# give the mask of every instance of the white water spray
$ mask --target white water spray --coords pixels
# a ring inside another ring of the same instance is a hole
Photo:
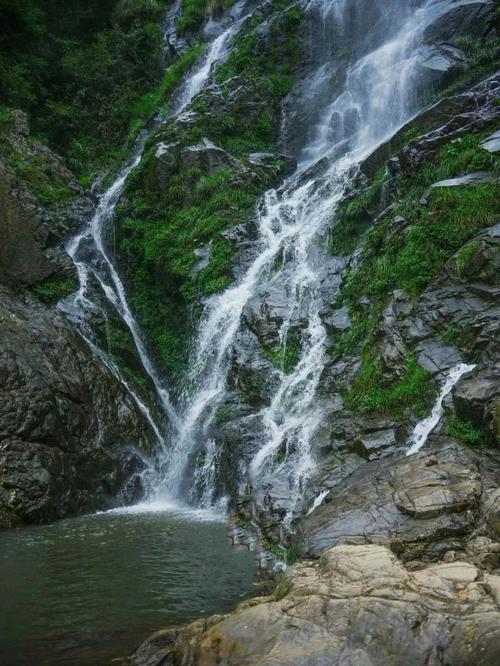
[[[167,389],[150,356],[143,334],[128,302],[126,292],[106,242],[106,234],[113,219],[116,206],[121,196],[128,176],[140,164],[146,139],[162,120],[159,116],[153,123],[149,131],[142,134],[137,141],[133,156],[120,172],[108,190],[101,195],[97,208],[91,221],[79,234],[69,241],[66,249],[77,269],[79,281],[79,290],[60,304],[61,309],[75,321],[87,342],[96,350],[92,342],[88,317],[97,312],[105,314],[92,298],[91,279],[98,283],[105,297],[119,315],[131,334],[144,369],[152,381],[162,409],[168,419],[170,427],[176,432],[180,426],[176,412]],[[213,65],[225,57],[228,45],[244,19],[244,3],[239,3],[231,24],[211,43],[205,56],[197,67],[188,75],[175,101],[170,115],[180,113],[206,84],[210,76]],[[155,432],[164,450],[165,436],[154,422],[150,411],[128,382],[124,380],[115,364],[107,358],[105,363],[128,389]],[[175,32],[175,21],[179,13],[179,1],[168,12],[164,31],[165,39],[170,39]],[[106,356],[100,352],[101,360]]]
[[[477,366],[460,363],[451,369],[444,383],[431,413],[428,417],[418,423],[415,427],[409,441],[411,445],[406,454],[408,456],[418,452],[425,444],[429,436],[437,425],[444,412],[443,401],[463,375],[473,370]]]
[[[294,511],[301,503],[304,488],[314,468],[312,442],[324,415],[316,390],[324,367],[327,335],[319,314],[325,302],[320,292],[323,278],[322,266],[327,263],[327,254],[319,241],[329,227],[335,210],[359,161],[404,124],[419,109],[412,93],[420,72],[416,48],[421,43],[428,7],[435,3],[422,1],[420,9],[415,9],[415,2],[401,2],[375,3],[380,10],[379,24],[371,36],[380,42],[347,68],[344,91],[331,90],[330,99],[322,109],[311,140],[304,150],[299,170],[277,190],[271,190],[264,195],[257,211],[258,238],[254,261],[235,285],[209,300],[202,318],[191,364],[190,385],[194,387],[181,410],[182,426],[170,452],[165,487],[179,494],[195,452],[206,445],[213,416],[224,399],[232,349],[238,334],[244,308],[251,298],[265,294],[267,287],[279,284],[284,295],[282,309],[290,314],[282,323],[278,338],[285,343],[296,314],[307,321],[300,334],[300,359],[291,374],[278,371],[279,382],[269,405],[258,414],[263,442],[250,464],[248,471],[254,485],[265,486],[278,476],[287,479],[290,499],[286,523],[292,519]],[[329,21],[348,23],[349,3],[314,0],[306,7],[309,12],[320,10],[325,32],[330,28]],[[325,76],[331,54],[325,52],[312,79],[312,85],[319,85],[319,77]],[[281,270],[276,273],[273,267],[278,257],[287,257]],[[207,478],[201,502],[208,502],[206,488],[210,483]],[[363,38],[363,26],[358,26],[360,42]],[[355,0],[358,5],[367,6],[367,0]],[[215,474],[211,463],[210,478]],[[195,478],[203,471],[198,468]]]

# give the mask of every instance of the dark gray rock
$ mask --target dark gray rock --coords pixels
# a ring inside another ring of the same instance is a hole
[[[354,441],[354,450],[363,457],[369,460],[377,458],[383,453],[395,452],[397,442],[397,434],[395,430],[390,429],[367,434],[359,438]]]
[[[449,42],[458,37],[470,36],[480,38],[484,37],[491,31],[495,18],[495,3],[491,0],[450,0],[446,2],[436,3],[434,11],[431,9],[429,13],[434,12],[435,18],[426,28],[424,32],[424,40],[428,42]]]
[[[143,456],[154,444],[154,436],[140,411],[124,386],[102,363],[57,311],[46,308],[29,299],[18,299],[0,286],[0,513],[2,526],[23,522],[42,522],[74,514],[107,508],[136,499],[141,492],[139,473],[144,469]]]
[[[330,313],[326,312],[322,319],[323,322],[329,331],[333,333],[340,333],[348,329],[352,326],[352,320],[347,307],[343,307]]]
[[[82,226],[93,209],[93,201],[89,194],[84,192],[59,157],[45,146],[31,139],[26,114],[15,110],[12,114],[12,125],[2,131],[2,146],[0,152],[0,233],[2,240],[0,247],[0,282],[15,286],[33,286],[48,278],[70,277],[76,273],[63,247],[66,240]],[[34,195],[32,178],[40,189],[43,185],[65,189],[70,200],[48,208]],[[27,174],[37,174],[22,177],[9,165],[9,161],[22,165]],[[2,159],[3,149],[8,157]]]
[[[500,130],[487,137],[481,144],[481,147],[487,151],[491,153],[496,153],[500,152]]]
[[[448,44],[438,45],[427,44],[420,49],[418,56],[421,65],[431,71],[441,74],[448,72],[452,69],[459,63],[465,61],[465,55],[461,50]]]
[[[408,457],[386,458],[359,467],[346,481],[331,490],[324,504],[302,520],[300,528],[305,554],[316,557],[335,544],[380,543],[391,547],[405,560],[416,559],[432,559],[437,542],[446,542],[450,537],[464,544],[467,536],[477,525],[476,509],[481,497],[481,480],[479,460],[475,453],[451,441],[443,440],[438,448]]]
[[[455,387],[452,394],[455,413],[459,419],[473,424],[483,432],[491,445],[500,447],[500,362],[493,366],[487,367],[475,372],[472,376],[468,376],[462,379]]]

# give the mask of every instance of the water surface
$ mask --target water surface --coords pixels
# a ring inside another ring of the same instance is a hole
[[[110,663],[111,659],[129,654],[149,633],[165,626],[216,613],[229,611],[243,598],[251,595],[255,564],[252,554],[229,547],[225,525],[206,512],[160,511],[112,512],[62,521],[46,526],[0,532],[0,662],[3,666],[62,665],[97,666]]]

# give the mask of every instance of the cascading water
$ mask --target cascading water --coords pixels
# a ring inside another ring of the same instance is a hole
[[[418,452],[425,444],[429,436],[437,425],[444,412],[443,401],[463,375],[473,370],[476,366],[471,364],[459,363],[451,369],[443,384],[431,414],[416,425],[409,441],[411,445],[407,451],[407,455],[411,455]]]
[[[115,266],[106,238],[117,205],[128,177],[141,161],[145,143],[148,137],[163,119],[160,115],[154,120],[149,129],[138,138],[132,158],[121,170],[112,184],[101,196],[96,210],[88,225],[69,242],[66,249],[77,269],[80,287],[75,294],[60,303],[60,308],[75,322],[83,336],[106,364],[129,390],[154,431],[165,456],[165,433],[155,422],[150,411],[128,382],[123,378],[115,364],[94,343],[90,319],[96,313],[105,318],[106,314],[93,297],[92,282],[97,283],[108,303],[113,307],[129,330],[144,369],[154,385],[162,410],[166,416],[171,432],[175,433],[179,428],[178,418],[167,389],[151,358],[141,330],[128,302],[124,285]],[[214,64],[225,57],[228,45],[246,17],[246,2],[239,2],[233,7],[228,18],[229,24],[209,46],[204,58],[185,79],[171,107],[170,116],[180,114],[193,98],[205,85],[209,79]],[[164,31],[165,43],[169,42],[175,35],[175,25],[180,9],[180,0],[178,0],[167,13]]]
[[[288,374],[278,371],[277,387],[268,406],[259,412],[261,443],[247,470],[254,486],[263,487],[279,474],[288,484],[287,523],[300,505],[304,487],[314,467],[310,445],[324,414],[316,390],[324,367],[327,335],[321,320],[323,269],[329,260],[319,241],[330,225],[336,207],[361,160],[405,123],[419,108],[414,92],[420,73],[418,53],[427,19],[436,2],[407,0],[313,0],[306,6],[306,14],[319,33],[311,57],[314,68],[305,91],[329,86],[327,95],[322,91],[323,104],[308,115],[313,131],[302,148],[299,169],[280,188],[266,193],[256,211],[259,237],[255,245],[255,256],[244,275],[222,294],[212,297],[207,303],[194,347],[189,383],[192,388],[181,409],[181,427],[170,450],[165,485],[175,495],[181,492],[183,480],[197,450],[205,449],[190,487],[199,490],[197,500],[203,504],[213,501],[213,479],[219,453],[209,435],[213,416],[225,397],[231,352],[237,338],[245,305],[253,298],[259,298],[271,288],[279,287],[283,300],[280,311],[287,311],[278,334],[283,346],[296,320],[307,321],[300,328],[300,356],[294,370]],[[333,61],[331,33],[342,38],[343,32],[355,46],[355,57],[344,72],[345,85],[339,90],[331,84]],[[275,265],[279,257],[285,258],[281,269],[276,274]],[[369,31],[360,19],[363,15],[369,23]],[[322,45],[318,55],[317,43]]]

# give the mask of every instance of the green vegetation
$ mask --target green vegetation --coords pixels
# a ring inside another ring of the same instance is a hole
[[[75,189],[71,185],[71,177],[60,161],[53,157],[48,160],[46,150],[29,136],[20,138],[15,127],[26,124],[23,115],[10,109],[0,108],[0,159],[13,170],[18,181],[24,185],[42,204],[49,208],[56,208],[60,205],[66,203],[75,196]]]
[[[247,530],[251,530],[252,528],[252,522],[245,518],[241,516],[237,518],[236,523],[237,527],[241,529]]]
[[[220,291],[231,283],[234,243],[224,234],[230,228],[248,221],[259,196],[271,183],[276,171],[251,167],[253,175],[245,170],[247,153],[275,149],[278,136],[281,98],[291,86],[291,74],[299,58],[296,27],[301,14],[294,8],[272,19],[272,38],[259,45],[253,31],[265,18],[258,14],[235,41],[235,49],[216,75],[223,94],[223,103],[217,102],[216,123],[211,108],[213,101],[210,91],[201,93],[192,104],[196,114],[189,123],[180,125],[170,121],[148,140],[143,161],[130,177],[126,187],[126,204],[117,209],[118,248],[133,306],[160,360],[172,379],[179,378],[183,371],[193,324],[200,311],[201,299]],[[240,159],[241,166],[235,161],[223,166],[207,169],[202,162],[193,161],[185,147],[199,144],[205,137]],[[284,368],[291,368],[294,353],[290,345],[282,362]],[[159,142],[170,147],[159,160],[155,157]],[[226,81],[236,75],[245,81],[244,90],[238,83]],[[277,85],[286,73],[287,86]],[[236,85],[239,93],[232,97]],[[201,261],[199,252],[206,256]]]
[[[48,279],[33,288],[33,291],[39,299],[48,304],[53,304],[74,292],[78,288],[77,281],[73,278],[63,278],[61,279]]]
[[[0,97],[4,105],[29,111],[30,124],[37,135],[66,158],[69,166],[87,184],[98,167],[123,156],[126,147],[123,141],[135,116],[137,104],[145,92],[155,87],[161,75],[162,65],[161,38],[159,20],[163,15],[167,0],[103,0],[99,2],[74,1],[68,11],[68,3],[61,0],[0,0],[0,22],[3,28],[0,40]]]
[[[199,30],[202,26],[209,13],[215,17],[220,16],[225,8],[231,7],[235,2],[235,0],[181,0],[181,7],[182,11],[177,23],[177,29],[180,34]]]
[[[490,75],[496,70],[500,68],[500,38],[484,40],[472,37],[462,37],[456,39],[454,44],[463,51],[466,57],[466,61],[459,66],[460,72],[451,85],[441,92],[442,96],[450,95],[471,85]]]
[[[456,346],[460,348],[466,347],[469,343],[471,339],[472,335],[472,331],[467,330],[462,327],[455,324],[451,324],[446,328],[441,336],[441,340],[446,344]]]
[[[180,83],[183,77],[201,55],[205,47],[203,44],[197,44],[189,49],[181,56],[167,69],[159,85],[152,91],[147,92],[138,99],[133,108],[132,113],[132,119],[129,130],[129,140],[134,139],[137,135],[153,117],[166,103],[169,95]]]
[[[472,241],[463,247],[459,252],[455,260],[455,269],[458,275],[461,276],[465,273],[477,251],[479,247],[479,243]]]
[[[473,187],[436,188],[429,193],[427,206],[421,204],[422,197],[432,183],[469,171],[484,170],[493,170],[500,173],[500,158],[489,154],[480,148],[480,136],[468,135],[449,144],[442,149],[436,161],[395,183],[400,194],[392,214],[365,234],[363,264],[350,274],[342,296],[343,300],[354,305],[361,294],[366,294],[376,302],[383,302],[390,291],[395,288],[405,289],[415,298],[444,266],[451,256],[479,231],[495,222],[500,212],[499,186],[493,185],[481,185]],[[338,234],[349,233],[349,225],[339,227]],[[405,224],[394,222],[397,217],[404,220]]]
[[[435,395],[435,391],[430,381],[430,373],[419,365],[412,353],[407,358],[405,372],[401,378],[389,384],[384,380],[381,366],[371,358],[370,354],[365,352],[361,369],[350,391],[346,397],[346,404],[351,409],[360,409],[370,412],[381,412],[400,416],[404,408],[408,407],[419,416],[423,416],[427,413],[429,405]]]
[[[427,372],[409,355],[405,376],[389,386],[385,385],[380,366],[372,360],[371,347],[382,310],[393,290],[402,289],[415,298],[445,266],[452,256],[458,252],[454,265],[457,275],[463,275],[478,249],[478,243],[469,240],[482,229],[495,223],[500,215],[499,187],[494,184],[429,189],[433,183],[474,171],[493,171],[500,174],[500,158],[480,148],[481,139],[491,133],[491,129],[480,135],[467,135],[444,146],[434,160],[409,175],[401,176],[391,183],[391,191],[395,193],[390,211],[376,226],[370,226],[384,180],[384,172],[380,171],[365,191],[348,199],[339,209],[330,242],[332,253],[350,252],[361,240],[362,252],[361,261],[348,275],[339,297],[339,303],[349,307],[353,320],[353,326],[333,339],[331,355],[359,353],[363,360],[362,367],[347,398],[348,407],[393,413],[397,413],[401,407],[408,406],[417,414],[423,414],[433,393]],[[443,333],[444,343],[466,345],[470,337],[452,326]],[[364,305],[359,304],[363,297],[368,299]]]
[[[452,419],[448,424],[448,434],[453,437],[467,444],[474,446],[484,446],[485,444],[484,438],[482,432],[473,424],[469,421],[465,421],[456,419]]]
[[[133,306],[154,343],[161,361],[172,376],[178,376],[184,368],[188,340],[189,324],[186,314],[186,307],[200,296],[208,296],[224,288],[232,281],[231,262],[233,246],[221,233],[228,227],[247,220],[260,190],[255,184],[237,185],[229,171],[223,169],[208,176],[201,176],[198,171],[184,170],[178,157],[174,157],[174,163],[167,188],[162,192],[148,192],[151,203],[144,201],[142,188],[129,183],[130,201],[125,215],[120,221],[120,249],[130,281]],[[193,250],[205,246],[210,260],[203,268],[195,270],[199,260]]]
[[[287,335],[283,344],[267,349],[263,349],[263,355],[276,367],[286,374],[291,374],[299,361],[300,355],[300,345],[299,336],[296,331],[290,331]]]
[[[284,562],[285,564],[290,565],[294,564],[296,562],[298,555],[298,551],[297,546],[293,545],[286,548],[280,545],[278,545],[268,540],[267,540],[265,544],[266,548],[278,559]]]
[[[340,203],[335,215],[335,222],[329,237],[328,243],[331,253],[339,255],[350,254],[356,247],[363,232],[370,226],[373,214],[379,205],[381,194],[386,176],[385,168],[381,168],[371,183],[359,193],[355,193]]]
[[[146,378],[141,374],[142,370],[138,365],[136,358],[136,349],[132,337],[121,321],[115,320],[114,315],[107,320],[105,345],[109,354],[114,362],[120,369],[123,375],[139,386],[146,387]],[[134,370],[130,365],[134,366]]]

